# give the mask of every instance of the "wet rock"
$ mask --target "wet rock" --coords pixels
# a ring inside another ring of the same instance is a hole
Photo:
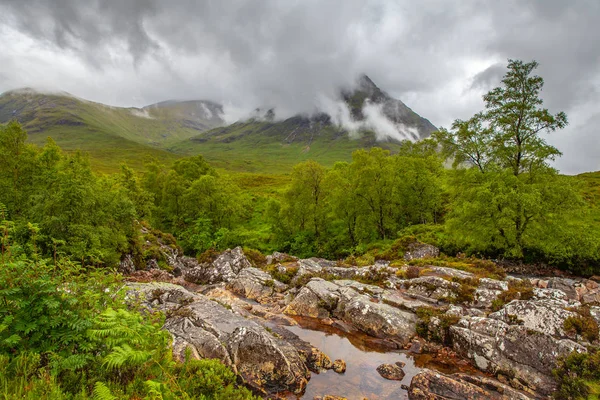
[[[405,373],[401,367],[397,365],[393,364],[381,364],[376,369],[379,374],[384,378],[390,380],[396,380],[401,381],[405,377]]]
[[[575,312],[567,310],[568,302],[547,299],[534,301],[530,300],[514,300],[507,304],[500,310],[489,315],[489,318],[501,320],[509,324],[513,324],[517,323],[530,330],[534,330],[544,334],[560,338],[566,337],[564,329],[564,323],[567,318],[578,316]]]
[[[340,373],[344,373],[346,370],[346,362],[340,359],[336,359],[333,363],[333,367],[332,368],[335,372]]]
[[[425,369],[418,374],[414,376],[408,389],[408,396],[410,400],[457,400],[461,399],[478,400],[528,400],[532,398],[513,389],[508,386],[497,381],[486,377],[472,376],[461,374],[448,375]]]
[[[415,242],[408,245],[408,251],[404,255],[404,260],[409,261],[414,259],[433,258],[438,257],[440,252],[438,248],[432,245],[427,244],[418,242]]]
[[[237,247],[233,250],[229,249],[222,253],[216,260],[211,263],[204,263],[183,271],[183,276],[186,281],[199,284],[213,284],[219,282],[229,282],[239,274],[243,269],[250,268],[251,264],[245,256],[241,247]]]
[[[252,267],[241,270],[240,273],[227,283],[227,289],[246,298],[260,301],[261,303],[263,299],[267,299],[276,292],[283,292],[287,287],[287,285],[273,279],[271,275],[259,269]]]
[[[203,295],[192,293],[180,286],[163,283],[131,283],[127,296],[130,301],[138,301],[150,309],[164,312],[166,316],[165,328],[173,336],[175,357],[181,358],[187,348],[191,348],[191,354],[199,357],[218,358],[233,368],[242,378],[246,384],[263,393],[268,393],[286,390],[300,394],[305,388],[310,375],[306,366],[296,348],[286,341],[273,335],[260,325],[234,313]]]
[[[515,378],[530,388],[547,395],[556,387],[551,371],[556,367],[558,358],[567,355],[576,350],[582,352],[586,351],[584,347],[568,339],[558,339],[548,334],[529,329],[520,325],[511,325],[499,319],[476,317],[464,317],[455,325],[450,327],[450,333],[454,351],[461,356],[471,360],[479,369],[494,374],[501,373]]]

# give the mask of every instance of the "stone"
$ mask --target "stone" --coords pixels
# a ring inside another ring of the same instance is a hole
[[[517,322],[525,328],[558,338],[563,338],[567,336],[564,330],[564,323],[567,318],[572,317],[576,317],[577,313],[565,309],[569,304],[564,301],[545,299],[543,300],[514,300],[507,304],[499,311],[489,314],[488,318],[501,320],[509,324],[513,324]]]
[[[346,362],[340,359],[336,359],[333,363],[333,370],[338,373],[344,373],[346,370]]]
[[[600,303],[600,291],[593,291],[595,292],[588,293],[582,296],[581,301],[584,304],[596,304]]]
[[[298,258],[285,253],[275,252],[273,254],[269,255],[266,256],[266,265],[270,265],[274,263],[280,263],[287,262],[296,261],[299,259]]]
[[[333,283],[324,280],[320,278],[313,278],[303,287],[297,295],[288,305],[283,312],[289,315],[292,315],[323,319],[330,317],[330,313],[337,305],[339,298],[338,290],[339,286]]]
[[[399,366],[395,364],[381,364],[376,369],[379,374],[384,378],[390,380],[396,380],[401,381],[405,377],[405,373],[403,369]]]
[[[429,269],[431,274],[439,275],[461,279],[469,279],[475,277],[472,273],[451,268],[438,266],[427,266],[428,271]]]
[[[220,282],[229,282],[239,274],[243,269],[250,268],[251,264],[245,256],[241,247],[237,247],[233,250],[229,249],[218,256],[216,260],[211,263],[206,263],[200,264],[195,267],[183,271],[183,276],[186,281],[199,284],[212,284]]]
[[[529,400],[532,399],[523,393],[519,392],[504,384],[490,378],[478,376],[471,376],[464,374],[458,374],[448,375],[441,373],[425,369],[414,376],[408,389],[408,398],[411,400],[457,400],[462,399],[467,400]]]
[[[287,287],[287,285],[273,279],[271,275],[259,269],[252,267],[241,270],[240,273],[228,282],[226,287],[233,292],[246,298],[259,301],[266,300],[276,292],[283,292]]]
[[[553,277],[548,280],[548,284],[547,288],[556,289],[563,291],[567,295],[569,299],[575,300],[579,300],[577,292],[575,289],[575,284],[577,283],[575,280],[566,278]]]
[[[438,257],[440,252],[438,248],[432,245],[427,244],[418,242],[415,242],[408,245],[408,251],[404,255],[404,260],[409,261],[415,259],[434,258]]]
[[[569,301],[569,298],[564,291],[558,289],[544,288],[533,288],[533,299],[548,299],[565,301]]]
[[[456,298],[456,292],[460,287],[459,283],[449,281],[440,277],[434,276],[425,276],[404,281],[402,285],[406,290],[406,294],[411,295],[418,296],[418,298],[428,298],[437,301],[441,299]]]
[[[378,293],[383,289],[369,285],[365,285],[351,281],[341,281],[329,282],[319,278],[313,278],[306,284],[284,310],[284,314],[322,319],[331,318],[336,318],[346,323],[352,327],[371,336],[388,340],[399,345],[407,343],[416,333],[416,315],[406,311],[398,309],[387,304],[375,302],[374,298],[367,292],[374,291]]]
[[[585,283],[586,287],[591,291],[596,290],[594,289],[599,289],[599,285],[600,286],[597,281],[592,280],[589,280],[585,281]]]
[[[536,331],[520,325],[510,325],[500,319],[477,317],[464,317],[455,325],[450,327],[450,333],[453,349],[457,354],[472,361],[476,367],[483,371],[495,374],[503,373],[514,377],[533,390],[548,396],[554,389],[556,384],[552,376],[552,370],[556,368],[558,359],[569,354],[574,351],[587,352],[584,347],[568,339],[558,339],[548,334]]]
[[[422,307],[430,307],[432,304],[421,300],[415,299],[409,296],[405,295],[401,292],[396,290],[384,290],[381,296],[381,299],[384,303],[397,308],[414,312],[418,309]]]
[[[417,319],[415,314],[392,307],[386,304],[372,302],[369,296],[358,294],[350,288],[342,288],[339,290],[340,296],[337,307],[334,312],[334,316],[351,325],[361,331],[371,336],[388,340],[398,343],[400,347],[409,342],[412,337],[416,335],[416,321]]]
[[[239,315],[234,313],[203,295],[190,292],[181,286],[164,283],[129,283],[127,299],[133,302],[139,301],[144,306],[151,310],[164,312],[167,317],[164,327],[172,335],[174,356],[180,360],[188,347],[191,354],[203,358],[217,358],[233,368],[247,385],[262,393],[271,393],[287,390],[299,394],[303,392],[310,377],[310,373],[297,349],[290,343],[273,335],[262,326]]]
[[[136,269],[135,265],[133,261],[133,258],[131,254],[127,254],[120,263],[118,269],[118,270],[121,274],[128,275],[133,273]]]

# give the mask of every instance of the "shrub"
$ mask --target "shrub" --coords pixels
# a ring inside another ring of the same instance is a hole
[[[527,280],[512,280],[508,282],[508,290],[500,293],[497,298],[492,303],[492,311],[497,311],[501,309],[506,304],[513,300],[528,300],[532,298],[534,294],[532,284]]]
[[[558,400],[588,399],[590,395],[598,396],[598,386],[600,383],[600,353],[597,348],[591,348],[588,353],[582,353],[574,352],[558,361],[557,368],[553,370],[553,374],[558,384],[558,388],[553,397]]]
[[[589,307],[581,307],[575,310],[580,315],[569,317],[564,321],[564,328],[566,332],[578,335],[583,337],[590,342],[597,341],[599,337],[599,327],[597,322],[593,316],[591,315]]]
[[[257,267],[261,267],[265,266],[267,261],[265,256],[259,251],[257,250],[244,247],[243,251],[245,256],[246,256],[253,266]]]
[[[418,267],[413,265],[410,265],[406,270],[406,278],[409,279],[419,278],[421,272],[421,268]]]
[[[442,310],[431,307],[419,307],[416,311],[418,319],[416,327],[417,332],[419,335],[427,340],[433,341],[445,345],[449,345],[450,331],[449,333],[450,327],[458,323],[460,317],[453,315],[448,315]],[[434,329],[430,329],[430,323],[433,318],[437,318],[439,321],[439,325]]]

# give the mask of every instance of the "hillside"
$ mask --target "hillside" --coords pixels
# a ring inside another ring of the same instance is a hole
[[[145,159],[151,157],[167,162],[178,156],[160,149],[170,143],[188,138],[223,123],[219,116],[222,111],[219,105],[209,102],[195,101],[183,102],[169,101],[148,106],[141,109],[113,107],[77,98],[66,93],[44,93],[29,89],[21,89],[0,94],[0,123],[4,123],[12,119],[16,119],[27,129],[31,143],[43,144],[49,135],[64,149],[68,151],[81,150],[89,152],[94,166],[101,170],[113,170],[123,161],[135,167],[141,167]]]
[[[275,120],[273,110],[269,110],[262,116],[207,131],[169,147],[172,151],[187,155],[201,154],[217,166],[237,170],[264,172],[281,172],[302,161],[312,159],[329,166],[333,165],[336,161],[349,161],[353,151],[359,148],[368,148],[376,146],[394,150],[401,142],[396,138],[389,137],[379,141],[375,132],[370,129],[362,129],[358,132],[351,132],[333,123],[329,115],[320,112],[310,116],[298,115],[281,121]],[[400,100],[394,99],[377,87],[367,76],[363,74],[355,91],[344,91],[341,95],[355,121],[365,121],[364,108],[367,101],[380,107],[388,123],[393,123],[398,131],[398,136],[405,139],[416,140],[427,137],[437,129],[433,124],[413,111]]]
[[[353,91],[340,91],[340,101],[345,103],[352,118],[360,127],[358,132],[349,130],[334,123],[329,115],[319,111],[311,116],[299,115],[283,120],[276,120],[276,110],[257,111],[254,117],[224,127],[222,105],[208,101],[166,101],[139,108],[114,107],[81,99],[66,93],[45,93],[30,89],[13,90],[0,95],[0,124],[16,118],[28,132],[30,141],[42,145],[49,135],[66,151],[82,150],[88,152],[95,168],[105,171],[115,170],[122,161],[141,169],[145,160],[151,157],[166,163],[182,155],[201,154],[218,167],[251,172],[287,172],[295,164],[304,160],[313,159],[330,166],[337,161],[348,161],[355,149],[378,146],[394,150],[401,139],[417,140],[428,136],[437,129],[427,120],[421,117],[399,100],[394,99],[376,86],[365,74]],[[398,132],[394,135],[384,137],[369,121],[373,116],[364,114],[368,104],[377,106],[382,120]]]

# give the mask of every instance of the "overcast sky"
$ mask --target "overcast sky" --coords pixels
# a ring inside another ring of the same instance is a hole
[[[545,79],[544,100],[551,112],[567,111],[570,127],[547,138],[565,154],[556,166],[566,174],[600,169],[600,23],[600,0],[464,0],[458,1],[436,0],[213,0],[0,0],[0,92],[26,86],[50,90],[63,90],[83,98],[118,106],[141,106],[168,99],[206,99],[226,103],[230,110],[247,110],[259,106],[276,106],[280,115],[312,111],[320,96],[334,96],[342,86],[349,86],[360,73],[366,73],[380,87],[438,126],[448,127],[455,118],[467,118],[484,107],[480,95],[498,85],[508,58],[536,60],[541,64],[537,72]]]

